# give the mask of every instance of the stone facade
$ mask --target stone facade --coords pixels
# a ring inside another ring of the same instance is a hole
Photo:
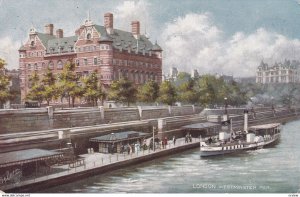
[[[41,77],[49,67],[56,75],[62,72],[64,64],[72,60],[76,65],[76,72],[78,76],[85,76],[96,70],[98,71],[98,76],[104,88],[108,88],[112,81],[125,77],[137,84],[142,84],[151,79],[160,83],[162,79],[162,49],[157,43],[153,44],[145,35],[140,34],[140,25],[139,21],[132,21],[132,32],[128,32],[113,28],[113,14],[107,12],[104,16],[104,26],[94,24],[89,18],[76,30],[74,36],[64,37],[63,29],[57,29],[54,36],[54,24],[47,24],[43,33],[37,32],[35,28],[30,29],[29,37],[26,43],[20,47],[19,52],[20,81],[21,89],[21,98],[23,102],[29,90],[29,77],[36,71]]]
[[[256,83],[266,84],[287,83],[299,83],[300,81],[300,74],[299,76],[300,71],[299,68],[300,62],[296,61],[293,61],[285,60],[284,63],[276,63],[272,66],[270,66],[262,61],[258,67],[257,69],[256,76]]]

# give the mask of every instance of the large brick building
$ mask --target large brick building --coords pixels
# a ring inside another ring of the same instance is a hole
[[[140,34],[140,25],[139,21],[131,22],[132,32],[128,32],[114,28],[113,21],[113,14],[107,12],[104,16],[104,26],[94,24],[89,18],[76,30],[74,36],[64,37],[62,29],[57,29],[54,36],[54,24],[47,24],[43,33],[37,32],[35,28],[31,28],[27,42],[19,48],[19,57],[21,96],[23,102],[29,90],[29,76],[36,72],[41,76],[49,68],[56,74],[61,73],[64,65],[67,61],[73,61],[76,65],[76,74],[84,76],[95,70],[98,70],[99,78],[103,86],[107,89],[113,80],[117,80],[123,76],[135,82],[135,84],[144,84],[147,80],[152,79],[160,83],[162,79],[162,49],[157,43],[153,44],[145,35]]]

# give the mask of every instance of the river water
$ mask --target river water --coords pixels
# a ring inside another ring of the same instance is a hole
[[[287,193],[300,192],[300,121],[294,121],[283,125],[281,139],[279,143],[273,147],[264,149],[250,151],[238,154],[209,158],[200,158],[198,148],[152,161],[106,173],[45,190],[39,192],[44,193],[73,193],[77,192],[88,193],[184,193]]]

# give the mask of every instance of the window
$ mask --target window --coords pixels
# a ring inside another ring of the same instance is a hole
[[[34,70],[37,70],[38,68],[37,63],[35,63],[34,66]]]
[[[42,63],[42,69],[45,69],[46,67],[45,63]]]
[[[35,42],[33,41],[31,41],[31,45],[30,43],[31,47],[35,46]]]
[[[32,69],[31,68],[31,64],[28,64],[28,70]]]
[[[94,65],[97,65],[97,58],[94,58]]]
[[[88,41],[89,40],[91,39],[91,33],[88,33],[86,37]]]
[[[84,59],[84,65],[88,65],[88,63],[87,59]]]
[[[49,70],[50,69],[53,69],[54,68],[54,64],[51,60],[48,65]]]
[[[63,63],[60,59],[57,64],[57,69],[63,69]]]
[[[100,64],[103,64],[103,60],[101,58],[100,60]]]
[[[80,66],[80,62],[77,58],[76,62],[76,66]]]

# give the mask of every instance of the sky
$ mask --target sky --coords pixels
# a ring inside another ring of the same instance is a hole
[[[271,64],[284,61],[283,59],[300,60],[300,0],[166,0],[46,0],[0,0],[0,57],[7,61],[9,69],[18,68],[18,47],[27,40],[29,29],[34,26],[39,32],[43,32],[44,24],[53,23],[55,28],[63,28],[65,36],[73,36],[74,32],[85,20],[89,11],[92,19],[95,24],[103,25],[103,14],[111,11],[114,15],[114,28],[131,31],[130,22],[138,19],[141,23],[141,33],[149,35],[151,41],[156,42],[163,48],[163,72],[168,73],[170,67],[176,67],[181,71],[189,72],[193,69],[197,69],[200,74],[214,73],[244,77],[255,76],[255,71],[261,60]]]

